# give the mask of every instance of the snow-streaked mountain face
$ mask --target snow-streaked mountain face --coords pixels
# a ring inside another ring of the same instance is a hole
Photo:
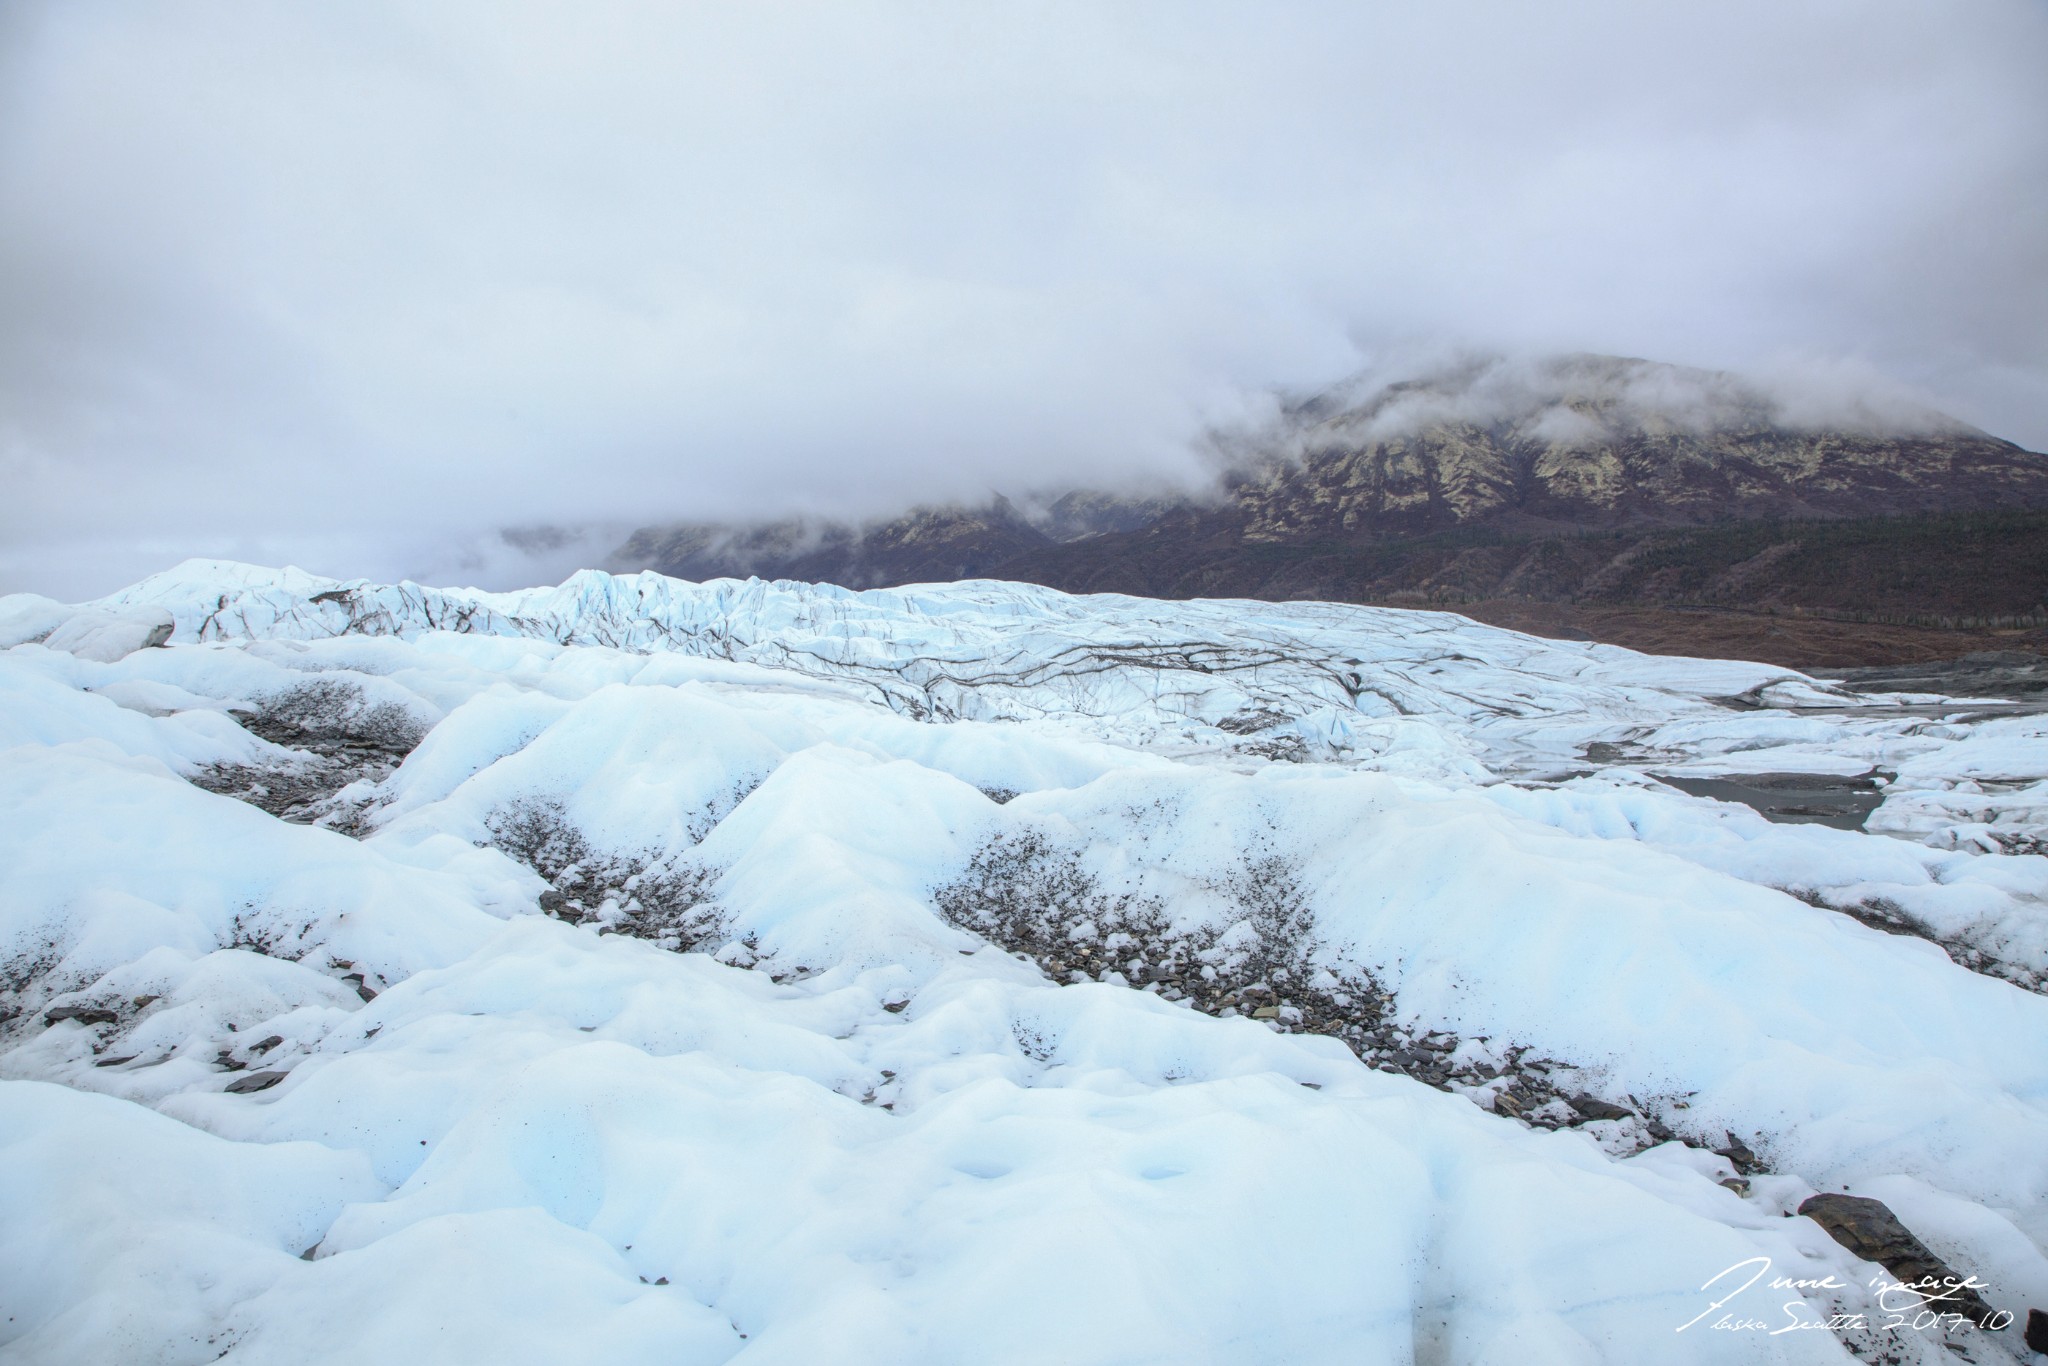
[[[195,562],[85,608],[0,599],[0,1355],[11,1361],[1336,1362],[1950,1360],[1937,1331],[1890,1326],[1863,1264],[1793,1209],[1818,1189],[1877,1195],[2002,1312],[2048,1305],[2048,860],[2048,720],[1932,698],[1851,696],[1779,669],[1539,640],[1440,615],[1318,605],[1081,598],[991,581],[885,591],[581,574],[559,588],[487,595]],[[1874,811],[1860,830],[1771,820],[1663,780],[1821,793]],[[2022,1356],[2016,1330],[1957,1336],[1976,1361]],[[1837,1331],[1768,1331],[1834,1313],[1866,1317]]]

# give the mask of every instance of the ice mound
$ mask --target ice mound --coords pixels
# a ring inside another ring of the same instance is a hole
[[[61,650],[85,660],[110,664],[137,650],[164,645],[171,637],[175,624],[170,612],[160,607],[137,605],[110,609],[88,609],[70,615],[41,641],[52,650]]]
[[[1766,665],[1659,659],[1514,635],[1443,615],[1298,604],[1158,603],[985,583],[858,594],[806,585],[578,577],[559,589],[495,595],[324,580],[293,572],[193,563],[110,600],[173,618],[170,646],[97,659],[24,639],[0,661],[0,1360],[881,1362],[1951,1361],[1935,1328],[1889,1324],[1875,1274],[1796,1208],[1821,1189],[1877,1196],[2005,1315],[2048,1304],[2048,918],[2048,858],[1953,833],[1983,815],[1961,789],[2042,782],[2040,722],[1863,702]],[[1785,822],[1660,783],[1659,772],[1873,772],[1911,796],[1909,837]],[[2016,1329],[1952,1333],[1974,1360],[2021,1359]]]
[[[24,642],[44,639],[72,614],[73,608],[39,595],[23,593],[0,596],[0,648],[7,648]]]

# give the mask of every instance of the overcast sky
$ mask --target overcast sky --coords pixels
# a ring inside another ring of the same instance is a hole
[[[0,18],[0,589],[95,595],[194,553],[298,564],[327,573],[511,582],[560,572],[483,550],[496,526],[591,524],[591,546],[634,521],[887,509],[906,501],[1188,470],[1190,438],[1275,387],[1322,384],[1412,345],[1613,352],[1718,367],[1895,385],[2023,445],[2048,448],[2048,5],[2039,0],[1786,0],[1072,4],[146,3],[10,0]]]

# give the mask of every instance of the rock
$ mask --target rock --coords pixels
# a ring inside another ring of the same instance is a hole
[[[1519,1118],[1523,1114],[1524,1108],[1522,1102],[1509,1093],[1501,1092],[1494,1097],[1493,1106],[1496,1112]]]
[[[1726,1147],[1714,1150],[1717,1154],[1728,1158],[1740,1173],[1747,1174],[1756,1169],[1761,1165],[1753,1152],[1731,1132],[1726,1132],[1728,1143]]]
[[[228,1093],[245,1094],[258,1092],[271,1088],[283,1080],[289,1074],[283,1071],[266,1070],[249,1073],[237,1078],[225,1088]]]
[[[95,1061],[94,1066],[103,1068],[116,1066],[134,1061],[137,1054],[99,1059]]]
[[[138,650],[167,644],[176,626],[168,610],[153,606],[135,606],[116,609],[89,608],[72,613],[42,641],[48,649],[61,650],[92,662],[113,663]]]
[[[1750,1184],[1746,1179],[1739,1177],[1731,1177],[1720,1180],[1718,1184],[1731,1191],[1739,1197],[1747,1197],[1750,1191]]]
[[[1974,1290],[1963,1286],[1964,1278],[1956,1275],[1905,1227],[1881,1200],[1838,1193],[1822,1193],[1805,1200],[1797,1212],[1814,1220],[1838,1242],[1860,1258],[1883,1266],[1909,1288],[1928,1287],[1924,1296],[1938,1301],[1932,1307],[1940,1312],[1958,1312],[1981,1325],[1992,1309]]]
[[[1625,1108],[1588,1096],[1582,1094],[1569,1097],[1569,1105],[1588,1121],[1619,1120],[1633,1117],[1633,1112]]]
[[[45,1025],[53,1025],[68,1020],[89,1026],[117,1023],[118,1017],[114,1011],[102,1008],[74,1005],[54,1007],[44,1014]]]
[[[2029,1349],[2037,1353],[2048,1354],[2048,1314],[2039,1309],[2030,1309],[2024,1334],[2024,1342]]]
[[[887,1012],[894,1014],[903,1012],[910,1002],[906,999],[898,1001],[884,1003],[882,1008]]]
[[[1280,1014],[1280,1007],[1267,1005],[1256,1008],[1252,1013],[1252,1018],[1256,1020],[1276,1020]]]

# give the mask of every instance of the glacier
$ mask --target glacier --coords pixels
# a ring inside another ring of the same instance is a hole
[[[195,560],[93,604],[0,600],[0,1361],[271,1362],[1757,1362],[2027,1360],[2018,1330],[2048,1285],[2048,716],[1990,702],[1852,691],[1787,669],[1533,638],[1440,613],[1302,603],[1144,601],[985,581],[884,590],[580,573],[557,587],[489,594]],[[1931,1325],[1797,1207],[1824,1190],[1880,1197],[2014,1327]],[[1868,819],[1787,822],[1673,785],[1764,774],[1856,788]]]

